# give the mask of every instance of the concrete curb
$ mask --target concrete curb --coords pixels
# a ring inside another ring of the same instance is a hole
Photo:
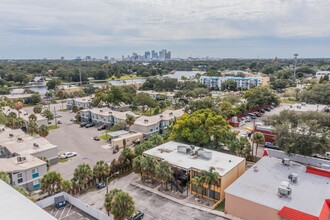
[[[233,217],[233,216],[226,215],[225,213],[218,211],[214,210],[199,206],[190,202],[186,202],[188,201],[178,199],[162,193],[157,190],[156,188],[154,189],[150,189],[150,188],[135,182],[136,181],[134,181],[129,184],[140,188],[153,193],[160,196],[170,200],[179,204],[203,211],[223,218],[229,220],[238,220],[238,219]]]

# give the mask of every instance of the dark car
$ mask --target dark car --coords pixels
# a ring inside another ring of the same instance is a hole
[[[82,122],[80,125],[80,127],[84,127],[89,123],[85,122]]]
[[[248,116],[252,119],[256,119],[258,117],[253,113],[248,113],[247,116]]]
[[[106,129],[106,125],[102,125],[98,127],[97,130],[100,130],[98,131]]]
[[[133,214],[130,218],[130,220],[142,220],[144,216],[144,213],[140,211],[137,211],[137,212]]]
[[[265,108],[264,110],[268,112],[272,111],[271,110],[271,108]]]
[[[100,138],[98,136],[94,136],[93,139],[96,141],[100,141]]]
[[[95,124],[93,123],[89,123],[91,124],[87,124],[85,127],[85,128],[89,128],[95,126]]]
[[[117,146],[116,145],[113,149],[113,154],[117,153],[119,151],[119,147]]]
[[[264,113],[265,113],[265,110],[264,109],[260,109],[259,112]]]
[[[97,189],[101,189],[105,187],[106,187],[106,183],[102,181],[96,184]]]
[[[270,142],[265,142],[264,147],[267,148],[276,150],[280,150],[280,148],[272,143]]]

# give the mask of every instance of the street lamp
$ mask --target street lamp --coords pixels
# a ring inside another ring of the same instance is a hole
[[[106,179],[107,188],[106,189],[107,195],[108,193],[108,191],[109,179],[114,176],[119,174],[119,172],[116,172],[114,173],[109,177]]]

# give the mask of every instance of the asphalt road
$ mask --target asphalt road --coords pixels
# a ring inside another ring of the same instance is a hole
[[[189,207],[175,202],[138,187],[129,184],[140,176],[133,173],[129,175],[113,181],[109,185],[109,190],[116,188],[120,188],[124,191],[129,193],[134,199],[137,209],[141,211],[145,214],[144,220],[182,220],[188,219],[193,220],[207,220],[212,219],[217,220],[221,220],[225,219],[207,212],[195,209]],[[103,205],[106,192],[106,188],[102,188],[104,189],[94,191],[78,196],[78,198],[95,208],[105,212]]]
[[[77,152],[77,156],[69,159],[68,161],[51,166],[50,170],[54,170],[60,173],[64,179],[71,179],[73,176],[74,170],[79,164],[83,163],[87,163],[93,167],[97,161],[102,160],[110,163],[114,158],[118,158],[120,153],[113,154],[111,150],[102,147],[109,144],[104,141],[97,141],[93,140],[93,136],[98,136],[102,134],[102,131],[98,131],[96,127],[86,128],[80,128],[79,124],[75,124],[69,120],[74,117],[75,113],[63,112],[57,111],[56,114],[63,116],[59,118],[62,123],[58,129],[52,130],[50,132],[46,139],[52,143],[58,146],[59,154],[66,152]]]

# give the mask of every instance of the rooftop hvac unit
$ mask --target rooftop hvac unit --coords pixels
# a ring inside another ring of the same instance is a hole
[[[20,136],[19,138],[18,136],[17,141],[23,141],[23,140]]]
[[[193,150],[188,146],[181,145],[177,146],[177,152],[184,153],[184,154],[188,154]]]
[[[146,119],[143,121],[146,123],[149,121]]]
[[[40,146],[36,143],[33,143],[33,147],[38,148]]]
[[[292,173],[288,175],[288,178],[291,182],[296,183],[298,178],[298,174],[294,173]]]
[[[14,135],[13,134],[9,134],[9,137],[14,137]]]
[[[202,148],[201,147],[198,151],[198,156],[200,156],[208,160],[212,159],[212,152],[208,151],[206,151]]]
[[[17,157],[17,163],[21,163],[25,161],[26,159],[26,157],[19,157],[21,156]]]
[[[288,166],[290,166],[290,159],[286,158],[283,158],[282,160],[282,164]]]
[[[280,185],[278,188],[278,194],[280,197],[285,196],[289,197],[290,196],[292,191],[291,188]]]
[[[330,170],[330,165],[322,163],[320,163],[319,162],[318,167],[322,169]]]

